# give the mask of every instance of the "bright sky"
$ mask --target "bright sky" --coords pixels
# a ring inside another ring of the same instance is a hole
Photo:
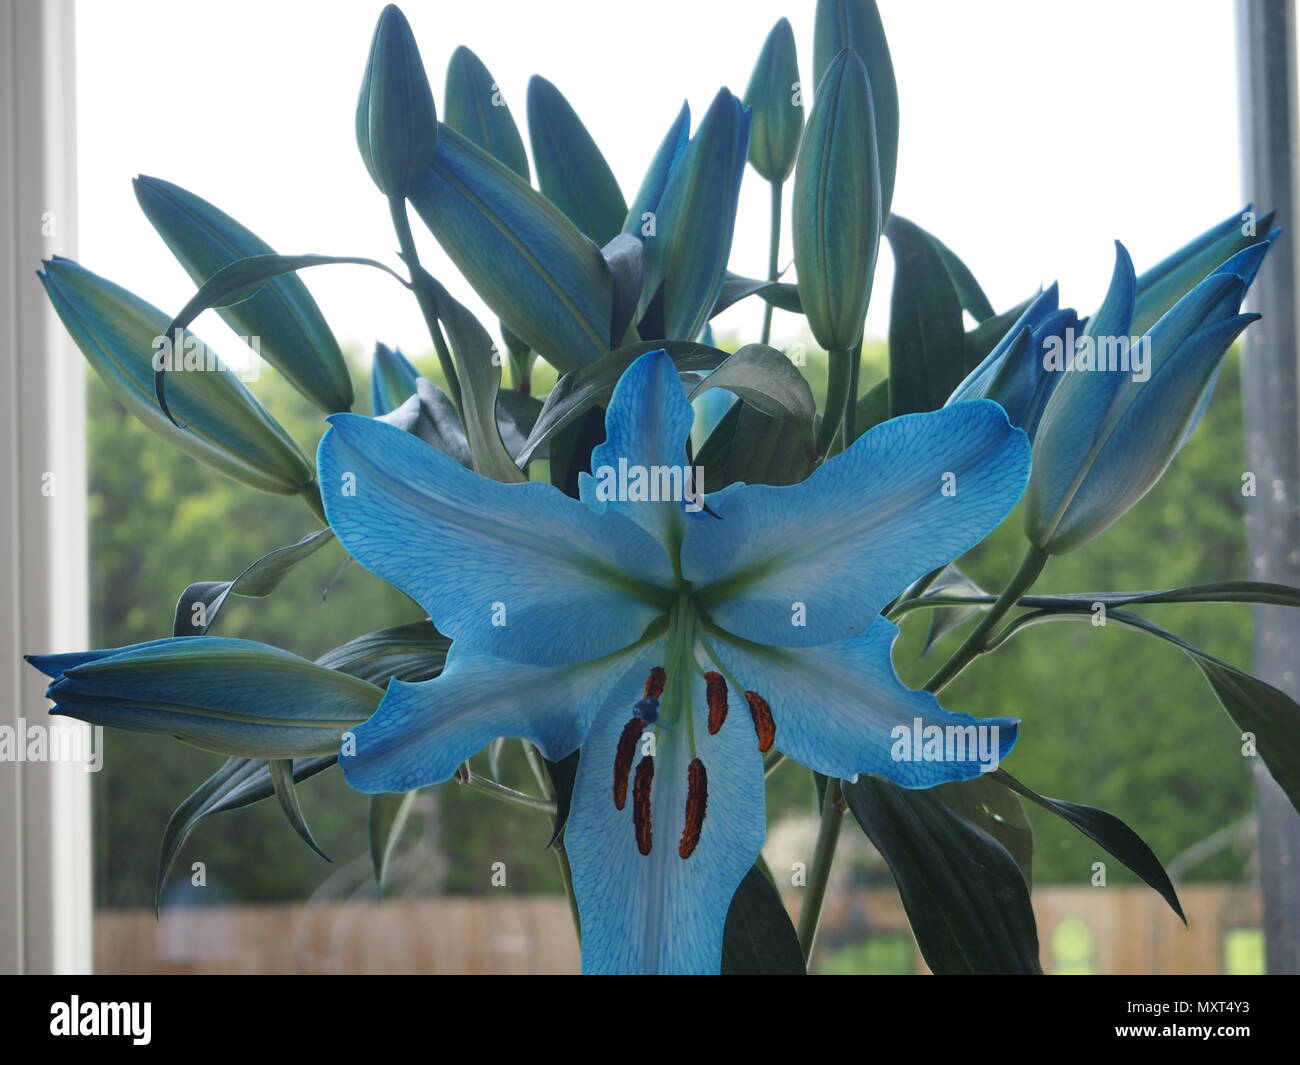
[[[902,129],[895,209],[938,235],[966,260],[1000,309],[1059,278],[1065,302],[1092,311],[1108,282],[1116,236],[1127,243],[1139,270],[1241,206],[1233,0],[880,0],[899,85]],[[358,158],[353,131],[355,98],[380,0],[81,0],[77,7],[81,261],[173,313],[195,289],[136,207],[129,179],[139,172],[163,177],[210,199],[284,253],[314,252],[397,260],[386,207]],[[720,84],[742,96],[765,34],[782,14],[793,22],[803,77],[811,78],[812,0],[657,0],[651,5],[602,0],[493,0],[477,3],[413,0],[405,4],[440,106],[447,57],[463,42],[486,61],[523,131],[527,79],[538,72],[556,83],[588,126],[629,197],[683,97],[697,120]],[[322,267],[303,273],[339,338],[369,348],[377,339],[422,353],[429,345],[413,301],[393,280],[363,267]],[[756,277],[766,268],[767,184],[748,169],[730,267]],[[426,266],[492,323],[429,238]],[[749,300],[716,323],[755,340],[761,311]],[[868,329],[883,335],[887,322],[889,274],[879,274]],[[775,340],[797,340],[798,319],[778,314]],[[222,329],[200,321],[199,332],[222,348]]]

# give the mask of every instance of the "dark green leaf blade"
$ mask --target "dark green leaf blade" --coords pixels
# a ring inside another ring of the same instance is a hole
[[[723,975],[804,975],[806,971],[796,932],[777,890],[756,865],[744,877],[733,896],[725,924],[721,970]]]
[[[962,817],[932,792],[904,790],[880,778],[863,775],[856,782],[843,784],[844,795],[857,820],[891,868],[920,949],[932,971],[938,974],[1041,974],[1036,927],[1027,884],[1014,858],[997,840]]]
[[[994,775],[1001,784],[1063,818],[1119,860],[1162,896],[1186,925],[1186,918],[1174,887],[1160,861],[1141,837],[1116,816],[1098,808],[1043,796],[999,768]]]
[[[412,791],[402,794],[374,794],[370,798],[368,823],[371,859],[378,892],[382,897],[386,869],[399,837],[408,819],[416,792]]]

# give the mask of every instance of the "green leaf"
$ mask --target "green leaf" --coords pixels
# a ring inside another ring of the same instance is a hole
[[[294,774],[294,761],[290,759],[275,759],[268,762],[272,785],[282,811],[299,836],[321,857],[327,861],[331,861],[316,842],[306,823],[297,795]]]
[[[928,233],[896,213],[891,217],[886,232],[894,252],[895,270],[889,327],[890,389],[892,414],[897,415],[940,408],[973,367],[966,364],[966,345],[961,301],[942,257]]]
[[[842,48],[852,48],[865,65],[870,83],[883,203],[882,217],[888,218],[895,180],[899,131],[899,109],[896,84],[889,49],[875,0],[818,0],[814,30],[814,86],[819,92],[825,74]]]
[[[299,278],[289,274],[275,279],[240,303],[220,306],[219,315],[242,338],[258,338],[256,353],[272,364],[299,392],[326,413],[349,410],[355,397],[345,357],[313,297]],[[201,285],[225,266],[246,258],[276,254],[270,245],[209,202],[176,185],[157,178],[141,176],[134,179],[135,194],[143,212],[195,283]]]
[[[186,328],[205,310],[243,304],[257,297],[267,283],[312,266],[345,264],[370,266],[388,273],[405,286],[410,287],[406,281],[384,264],[363,257],[340,257],[309,254],[303,255],[279,255],[271,253],[254,255],[230,262],[208,277],[181,310],[164,329],[162,335],[173,336],[177,330]],[[166,396],[167,370],[154,368],[154,389],[159,407],[174,422]]]
[[[424,620],[378,630],[358,637],[327,652],[316,661],[318,665],[346,673],[382,687],[392,679],[411,683],[430,679],[441,673],[451,641],[439,633],[430,621]]]
[[[604,245],[620,233],[629,208],[609,165],[573,108],[553,84],[535,74],[529,81],[527,99],[528,129],[540,189],[578,228],[598,245]]]
[[[920,655],[925,657],[942,638],[983,612],[985,608],[983,604],[939,607],[931,611],[930,624]],[[930,596],[957,596],[979,598],[987,595],[982,588],[952,564],[947,567],[926,592]]]
[[[613,305],[610,335],[610,348],[616,348],[627,334],[632,323],[642,290],[644,273],[644,246],[640,240],[629,234],[618,234],[602,248],[602,255],[610,271],[613,282]]]
[[[602,406],[607,403],[618,380],[626,369],[643,353],[665,349],[681,372],[713,370],[728,358],[728,353],[706,345],[683,341],[647,341],[621,347],[587,366],[566,374],[559,379],[544,403],[526,443],[516,460],[521,466],[530,460],[540,446],[558,431],[595,406]]]
[[[1159,860],[1147,844],[1120,819],[1103,810],[1089,806],[1042,796],[1000,768],[993,775],[1005,787],[1063,818],[1129,868],[1166,900],[1177,915],[1187,924],[1186,918],[1173,885]]]
[[[785,282],[755,279],[729,272],[725,276],[721,291],[710,314],[711,318],[744,298],[756,295],[776,308],[799,314],[803,313],[799,298],[797,285]]]
[[[518,483],[527,480],[503,443],[497,419],[497,402],[501,377],[501,358],[496,346],[487,332],[462,304],[451,297],[444,287],[426,274],[436,302],[438,319],[446,331],[461,387],[466,436],[473,470],[487,477],[509,483]]]
[[[377,794],[370,796],[369,815],[369,832],[371,859],[378,892],[382,896],[386,869],[399,837],[408,819],[417,792],[413,791],[402,794]]]
[[[463,45],[457,47],[448,64],[444,103],[444,123],[510,168],[526,182],[530,181],[530,171],[524,145],[516,124],[495,80],[477,55]]]
[[[963,817],[932,792],[904,790],[881,778],[862,775],[856,782],[843,784],[844,797],[861,826],[891,868],[916,940],[931,970],[937,974],[1041,974],[1036,927],[1028,887],[1016,860],[995,838]]]
[[[756,865],[744,877],[732,898],[725,923],[721,970],[723,975],[804,975],[807,970],[794,926],[776,889]]]
[[[1223,708],[1243,733],[1253,733],[1257,752],[1294,807],[1300,811],[1300,707],[1285,693],[1242,670],[1195,647],[1141,615],[1119,609],[1107,609],[1107,623],[1117,623],[1163,639],[1177,646],[1198,666]],[[1015,620],[1003,639],[1024,628],[1041,622],[1068,619],[1093,619],[1092,611],[1080,602],[1071,609],[1043,609],[1022,615]]]
[[[979,322],[995,317],[995,313],[990,302],[973,274],[963,261],[935,236],[929,236],[949,275],[950,280],[958,296],[961,306]]]
[[[260,598],[268,596],[274,591],[292,568],[334,539],[333,531],[328,527],[309,534],[294,544],[276,549],[259,558],[231,581],[205,581],[192,583],[181,594],[174,611],[173,636],[205,635],[214,623],[229,594]],[[202,610],[195,610],[200,603]]]
[[[544,760],[547,771],[550,777],[556,805],[556,813],[554,819],[554,832],[548,846],[554,846],[561,836],[569,815],[580,755],[580,751],[575,751],[558,762]]]
[[[987,833],[1003,845],[1015,860],[1027,884],[1032,884],[1033,833],[1018,797],[985,774],[972,779],[939,786],[933,789],[932,793],[974,825]]]
[[[46,262],[40,276],[52,304],[78,346],[112,393],[132,414],[167,443],[253,488],[282,495],[303,492],[313,484],[313,469],[292,439],[236,376],[193,334],[183,334],[178,345],[166,314],[131,293],[69,260],[56,257]],[[167,356],[168,347],[179,362],[192,355],[202,362],[191,371],[174,373],[174,404],[187,426],[184,431],[159,408],[154,396],[154,352]]]
[[[689,391],[688,399],[693,401],[710,389],[721,387],[743,399],[756,410],[773,418],[790,423],[799,431],[800,440],[812,447],[816,403],[807,381],[783,352],[757,343],[743,346],[727,358]]]
[[[194,829],[202,820],[215,813],[244,807],[270,797],[274,790],[267,761],[235,757],[229,759],[176,809],[169,820],[162,837],[155,887],[155,912],[160,909],[166,882],[185,842]],[[300,782],[336,764],[337,755],[294,759],[294,780]]]

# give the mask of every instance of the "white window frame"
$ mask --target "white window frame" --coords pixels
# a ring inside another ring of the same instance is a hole
[[[0,453],[0,679],[3,685],[0,725],[45,724],[44,678],[20,659],[23,653],[72,650],[87,647],[86,470],[82,360],[51,310],[35,271],[52,254],[76,255],[74,0],[0,0],[0,367],[0,401],[4,435]],[[79,764],[0,761],[0,970],[9,973],[75,973],[92,971],[93,960],[90,774]]]

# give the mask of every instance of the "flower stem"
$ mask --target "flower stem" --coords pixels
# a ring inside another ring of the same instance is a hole
[[[771,183],[771,211],[769,255],[767,280],[774,282],[778,279],[778,272],[782,207],[783,182],[775,181]],[[765,307],[761,338],[761,343],[765,345],[769,344],[774,306],[764,299]]]
[[[988,649],[988,639],[993,629],[1040,575],[1050,556],[1040,548],[1031,547],[1017,571],[998,598],[958,649],[930,679],[925,686],[926,691],[938,692],[953,679],[974,659]]]
[[[823,801],[820,826],[816,842],[809,882],[800,912],[797,930],[797,937],[806,962],[810,961],[830,873],[846,808],[843,798],[841,780],[829,777]]]
[[[844,420],[851,390],[856,388],[856,376],[852,368],[852,353],[847,349],[836,348],[828,352],[828,375],[826,399],[822,423],[816,441],[817,455],[824,457],[828,455],[836,434]]]
[[[410,226],[404,197],[394,196],[389,198],[390,213],[399,243],[401,255],[411,275],[411,282],[420,308],[433,341],[441,369],[446,380],[449,395],[458,414],[464,424],[460,384],[453,360],[442,332],[433,291],[428,283],[428,276],[421,266]]]

